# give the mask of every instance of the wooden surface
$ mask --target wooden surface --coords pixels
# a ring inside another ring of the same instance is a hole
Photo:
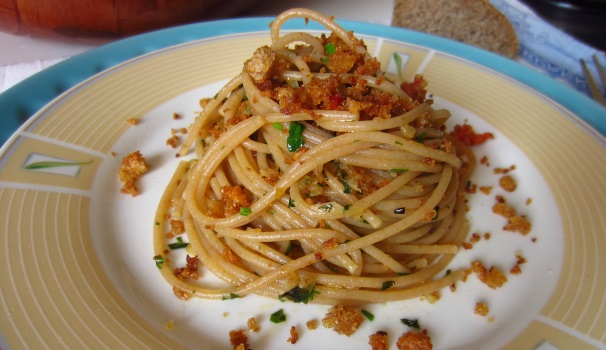
[[[72,37],[116,37],[134,34],[156,29],[208,19],[224,17],[234,15],[250,6],[255,0],[137,0],[0,0],[0,31],[16,34],[28,33],[32,34],[51,33]]]

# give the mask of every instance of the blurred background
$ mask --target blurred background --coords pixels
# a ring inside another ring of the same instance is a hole
[[[32,73],[76,54],[122,38],[141,33],[173,26],[214,19],[239,17],[274,16],[291,7],[306,7],[335,15],[340,19],[391,25],[395,0],[152,0],[0,0],[0,92]],[[588,59],[597,52],[605,63],[606,38],[606,0],[491,0],[489,1],[509,19],[517,33],[521,46],[518,61],[541,70],[581,91],[588,90],[578,64],[580,58]]]

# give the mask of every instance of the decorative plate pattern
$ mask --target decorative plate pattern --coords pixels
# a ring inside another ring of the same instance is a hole
[[[151,258],[151,234],[153,211],[174,164],[174,151],[164,144],[172,128],[186,126],[197,108],[198,99],[209,96],[240,70],[243,61],[268,40],[265,18],[205,23],[140,36],[97,51],[104,64],[100,68],[92,55],[74,58],[76,77],[62,86],[63,93],[54,99],[41,83],[41,100],[30,103],[37,112],[4,145],[0,154],[0,260],[0,347],[4,349],[31,348],[190,348],[203,343],[213,348],[229,348],[228,330],[245,326],[246,318],[256,316],[265,322],[260,336],[251,335],[252,348],[279,347],[286,343],[288,328],[268,324],[268,314],[280,305],[256,296],[228,302],[178,301],[156,271]],[[533,219],[533,232],[525,238],[498,235],[500,222],[489,214],[493,196],[475,195],[469,207],[473,230],[492,230],[494,238],[460,254],[454,264],[463,264],[471,258],[493,256],[497,264],[505,265],[520,251],[529,259],[520,278],[501,295],[479,289],[470,281],[432,306],[423,300],[370,306],[378,319],[347,339],[324,330],[306,331],[294,348],[327,347],[342,343],[366,348],[369,333],[389,328],[392,345],[402,327],[388,323],[404,313],[421,315],[435,335],[436,344],[452,344],[456,347],[530,349],[604,348],[606,340],[606,280],[598,269],[606,265],[603,209],[606,205],[606,140],[597,130],[604,131],[606,111],[586,98],[505,59],[452,42],[399,29],[365,24],[343,23],[361,36],[386,70],[395,72],[394,52],[402,57],[404,75],[424,74],[437,104],[449,108],[458,122],[469,120],[475,127],[496,133],[496,142],[476,149],[479,156],[486,155],[493,167],[515,165],[520,188],[512,200]],[[121,157],[137,148],[150,158],[154,170],[141,180],[142,194],[134,198],[119,194],[117,171]],[[285,306],[301,328],[311,317],[322,318],[324,307],[315,305]],[[474,316],[469,307],[478,297],[494,301],[493,322]],[[470,329],[464,335],[446,332],[456,313],[468,313]],[[487,166],[481,166],[473,181],[487,186],[498,179]],[[39,79],[41,75],[0,97],[2,103]],[[5,104],[8,111],[18,119],[18,101]],[[175,329],[165,329],[169,321],[174,321]],[[46,76],[57,76],[63,66]],[[126,122],[131,118],[139,120],[134,126]],[[173,121],[175,111],[183,117]],[[115,52],[115,62],[108,59]]]

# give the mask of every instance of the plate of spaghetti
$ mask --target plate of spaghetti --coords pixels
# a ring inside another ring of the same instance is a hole
[[[343,21],[306,9],[291,9],[274,18],[224,20],[173,28],[126,39],[63,62],[0,95],[0,103],[11,117],[7,123],[23,123],[1,148],[0,159],[0,209],[3,217],[0,337],[0,348],[97,348],[330,349],[340,346],[365,349],[461,349],[605,347],[606,341],[606,281],[598,271],[606,258],[598,251],[606,245],[604,207],[606,149],[604,109],[577,92],[504,58],[443,39],[397,28]]]

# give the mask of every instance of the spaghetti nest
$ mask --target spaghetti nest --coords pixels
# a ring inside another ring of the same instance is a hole
[[[204,107],[189,129],[189,136],[179,154],[186,155],[193,146],[197,156],[195,160],[181,162],[161,200],[156,217],[154,246],[157,265],[177,296],[223,299],[254,294],[303,302],[338,303],[379,302],[406,299],[431,293],[462,278],[464,270],[443,273],[465,235],[463,187],[466,183],[473,157],[465,146],[456,144],[444,131],[444,123],[450,115],[448,111],[432,109],[432,100],[426,100],[425,82],[419,75],[411,82],[395,83],[381,71],[379,62],[369,55],[363,42],[324,15],[304,9],[294,9],[281,14],[271,25],[272,45],[259,48],[245,64],[242,73],[227,83]],[[164,232],[169,220],[173,225],[172,236],[184,232],[187,236],[187,267],[170,269],[169,258],[172,245]],[[318,37],[302,32],[279,35],[283,22],[296,17],[317,21],[332,32]],[[224,287],[212,288],[197,280],[199,263],[226,283]]]

